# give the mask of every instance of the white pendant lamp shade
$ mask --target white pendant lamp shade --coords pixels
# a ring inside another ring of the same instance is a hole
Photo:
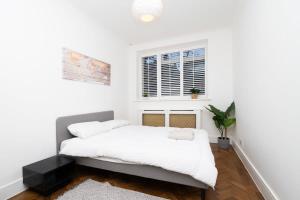
[[[162,12],[163,6],[162,0],[134,0],[132,8],[133,15],[138,19],[144,22],[150,22],[154,20],[160,16]]]

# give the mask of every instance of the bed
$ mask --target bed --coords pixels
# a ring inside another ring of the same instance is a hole
[[[118,160],[110,158],[103,157],[99,159],[86,157],[80,157],[76,156],[75,158],[78,165],[81,165],[116,172],[132,175],[164,181],[179,184],[195,187],[200,189],[201,193],[201,199],[205,199],[205,191],[209,188],[208,184],[198,180],[189,175],[165,169],[161,167],[152,165],[140,164],[133,163],[122,160]],[[56,124],[57,154],[59,152],[62,142],[74,138],[68,131],[67,127],[71,124],[82,122],[97,121],[106,121],[114,119],[114,115],[113,111],[107,111],[105,112],[101,112],[86,114],[70,116],[61,117],[57,119]]]

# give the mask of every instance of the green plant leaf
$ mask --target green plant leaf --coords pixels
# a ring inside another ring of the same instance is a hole
[[[193,94],[199,94],[200,92],[200,90],[194,87],[195,88],[193,88],[189,91]]]
[[[219,116],[214,116],[213,119],[216,127],[219,131],[221,134],[222,136],[223,134],[224,128],[222,124],[223,120],[218,117]]]
[[[214,116],[213,119],[215,123],[215,124],[218,129],[221,128],[222,124],[222,120],[216,116]]]
[[[209,108],[206,107],[207,111],[208,110],[217,116],[221,117],[222,118],[226,117],[225,116],[225,112],[222,111],[218,109],[212,105],[209,105]]]
[[[226,115],[227,117],[231,115],[229,114],[233,114],[232,113],[235,109],[235,104],[233,101],[230,106],[226,109],[225,113],[225,117]]]
[[[224,127],[227,128],[231,126],[236,123],[236,118],[227,118],[225,119],[224,120]]]

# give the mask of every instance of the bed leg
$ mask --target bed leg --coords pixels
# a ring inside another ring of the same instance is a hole
[[[205,189],[201,189],[200,194],[201,200],[205,200],[205,194],[206,190]]]

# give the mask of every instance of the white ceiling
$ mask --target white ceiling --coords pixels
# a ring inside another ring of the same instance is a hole
[[[229,26],[232,20],[232,0],[163,0],[164,8],[162,16],[157,20],[151,23],[143,23],[138,21],[132,17],[131,8],[133,0],[72,0],[71,2],[77,7],[88,14],[103,26],[114,32],[124,40],[130,44],[134,44],[172,37],[204,31],[210,29],[214,29]]]

